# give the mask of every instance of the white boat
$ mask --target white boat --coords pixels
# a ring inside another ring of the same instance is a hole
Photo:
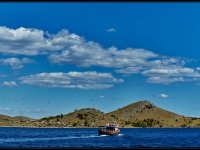
[[[113,122],[109,124],[106,124],[106,126],[99,126],[98,134],[101,135],[117,135],[121,132],[120,131],[117,124]]]

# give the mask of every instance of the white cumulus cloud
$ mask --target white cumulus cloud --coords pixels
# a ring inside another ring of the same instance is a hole
[[[43,87],[53,87],[70,88],[89,89],[101,89],[110,88],[114,86],[114,84],[120,83],[124,81],[122,79],[118,79],[114,77],[109,73],[98,73],[94,71],[89,71],[87,72],[71,72],[65,73],[61,72],[45,73],[40,73],[38,74],[21,77],[19,79],[23,85],[24,84],[35,85]]]
[[[4,83],[3,81],[3,86],[10,87],[14,87],[18,86],[16,82],[14,81],[5,81]]]
[[[68,30],[62,30],[57,33],[58,34],[53,34],[46,32],[45,31],[33,28],[26,28],[22,27],[15,29],[9,28],[1,25],[0,30],[0,53],[6,54],[25,55],[33,55],[48,54],[48,52],[62,50],[69,47],[70,45],[77,44],[81,42],[82,42],[82,38],[77,35],[73,33],[69,33]]]
[[[165,94],[166,93],[162,93],[158,95],[158,97],[163,98],[169,98],[169,95]]]
[[[0,64],[3,65],[7,65],[11,67],[11,68],[16,70],[19,69],[23,68],[24,66],[24,64],[32,63],[33,61],[31,59],[25,58],[19,59],[21,58],[12,57],[10,58],[8,58],[0,59]]]
[[[150,51],[142,49],[135,49],[129,48],[122,50],[117,50],[117,48],[113,47],[106,49],[102,48],[99,44],[93,42],[89,42],[82,45],[77,45],[70,47],[70,49],[62,51],[58,53],[54,53],[50,55],[49,60],[54,63],[74,64],[79,66],[86,67],[93,66],[97,66],[113,68],[132,67],[144,64],[146,60],[157,57],[158,55]]]
[[[118,31],[114,28],[111,28],[107,29],[107,32],[114,32]]]

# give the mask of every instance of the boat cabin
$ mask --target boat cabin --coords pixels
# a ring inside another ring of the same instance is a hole
[[[110,123],[112,124],[108,124],[105,126],[99,126],[99,132],[98,130],[99,135],[115,135],[119,134],[120,131],[118,127],[115,123]]]

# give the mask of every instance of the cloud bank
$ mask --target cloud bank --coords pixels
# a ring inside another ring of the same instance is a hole
[[[7,55],[23,56],[46,55],[48,58],[50,63],[59,64],[70,64],[82,67],[97,67],[112,68],[115,73],[122,74],[130,75],[139,74],[146,77],[146,83],[163,84],[169,84],[183,82],[194,82],[200,79],[200,71],[199,67],[194,68],[190,68],[186,66],[188,63],[188,59],[183,58],[179,57],[167,56],[155,53],[151,51],[140,48],[131,48],[119,49],[113,46],[111,47],[105,48],[100,44],[96,42],[92,41],[88,41],[82,37],[74,33],[70,33],[68,30],[64,29],[54,34],[39,29],[31,28],[25,28],[21,27],[17,29],[13,29],[6,27],[0,27],[0,54]],[[14,57],[12,58],[1,59],[0,63],[11,66],[14,69],[19,69],[23,67],[27,62],[22,59]],[[76,84],[72,86],[78,87]]]
[[[23,84],[35,85],[43,87],[49,87],[54,88],[52,87],[69,88],[90,89],[103,89],[110,88],[114,86],[114,84],[121,83],[124,81],[122,79],[118,79],[114,77],[109,73],[98,73],[94,71],[86,72],[71,72],[65,73],[61,72],[47,73],[40,73],[38,74],[21,77],[19,79],[22,85]]]

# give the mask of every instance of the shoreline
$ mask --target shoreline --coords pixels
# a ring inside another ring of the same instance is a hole
[[[4,127],[9,128],[99,128],[97,127],[41,127],[27,126],[0,126],[0,128],[6,128]]]
[[[87,129],[91,129],[89,128],[93,129],[97,129],[100,127],[41,127],[27,126],[0,126],[0,128],[80,128],[85,129],[83,128]],[[200,127],[121,127],[121,129],[131,129],[142,128],[146,129],[144,128],[153,129],[163,129],[161,128],[166,129],[172,128],[170,129],[177,128],[200,128]]]

